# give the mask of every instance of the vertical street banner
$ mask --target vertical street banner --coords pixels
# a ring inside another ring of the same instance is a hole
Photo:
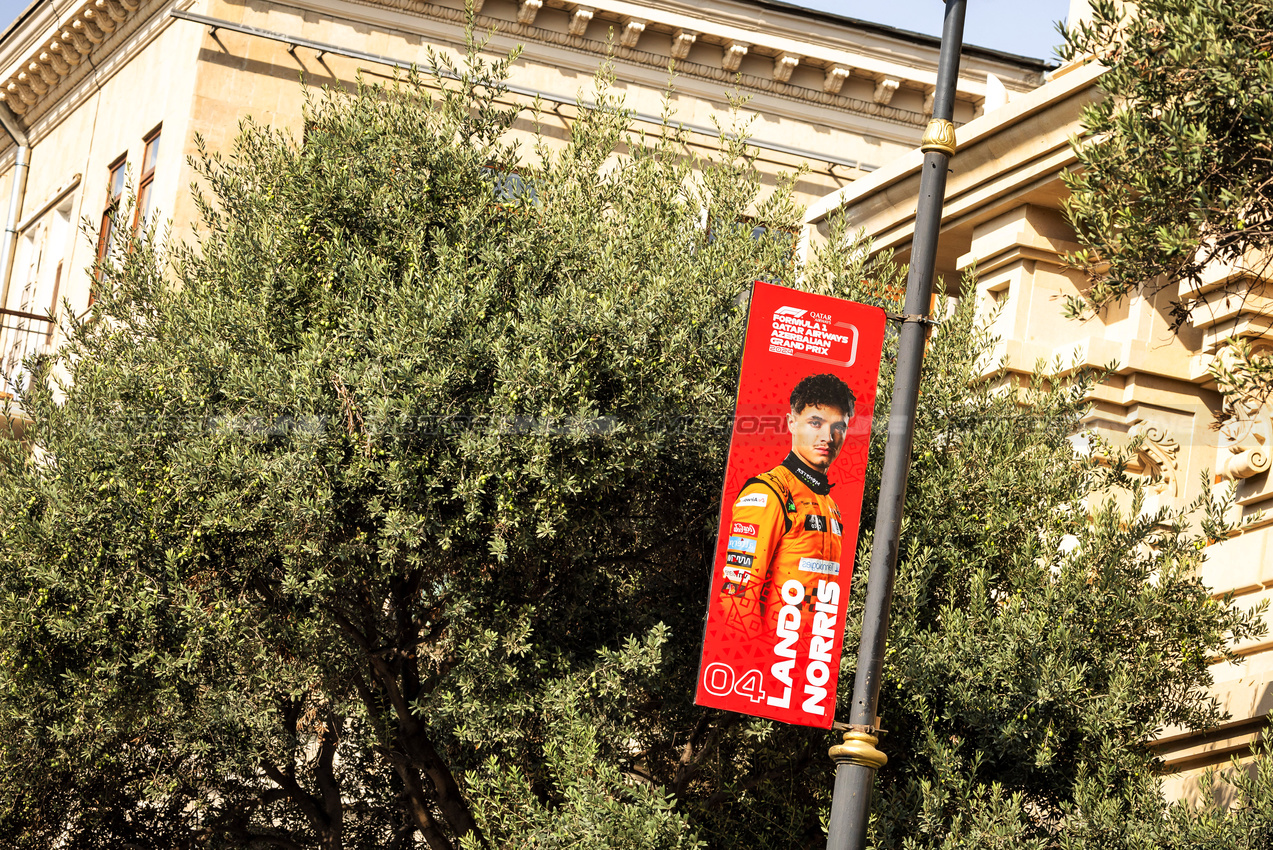
[[[844,625],[857,536],[885,320],[879,308],[756,281],[752,293],[723,496],[695,703],[800,725],[829,728],[833,722]]]

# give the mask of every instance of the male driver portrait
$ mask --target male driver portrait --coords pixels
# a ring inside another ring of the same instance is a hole
[[[727,531],[729,535],[722,593],[757,601],[761,614],[774,609],[782,585],[793,577],[806,586],[839,575],[842,545],[842,527],[840,510],[831,496],[827,473],[842,448],[847,427],[854,414],[855,397],[847,385],[833,374],[820,374],[804,378],[792,390],[786,422],[791,435],[791,451],[779,465],[748,480],[735,501]]]

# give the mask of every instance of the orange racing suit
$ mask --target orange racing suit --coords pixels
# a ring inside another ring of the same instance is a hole
[[[807,588],[816,587],[819,579],[838,580],[842,547],[842,523],[839,509],[830,495],[830,486],[825,475],[803,463],[793,452],[778,466],[747,481],[735,502],[727,530],[729,534],[722,593],[752,601],[748,608],[758,602],[761,616],[772,614],[782,605],[781,588],[786,581],[795,577]]]

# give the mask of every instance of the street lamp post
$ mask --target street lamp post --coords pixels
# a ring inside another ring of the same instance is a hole
[[[829,749],[837,768],[828,833],[827,850],[865,850],[870,801],[875,772],[887,762],[887,756],[878,749],[877,705],[895,576],[901,522],[914,433],[921,365],[926,343],[939,229],[946,185],[948,160],[955,153],[955,133],[952,121],[955,88],[962,45],[966,0],[946,0],[946,5],[932,117],[920,143],[924,156],[904,311],[900,327],[896,375],[881,482],[869,576],[849,723],[843,742]]]

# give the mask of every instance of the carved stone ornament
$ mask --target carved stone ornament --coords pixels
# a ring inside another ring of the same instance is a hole
[[[621,46],[630,49],[635,48],[643,32],[647,25],[648,21],[633,18],[628,20],[625,25],[620,37]]]
[[[797,55],[789,53],[784,53],[775,58],[773,72],[774,79],[780,82],[787,82],[790,80],[792,73],[799,63],[801,57]]]
[[[875,102],[881,105],[888,105],[891,101],[894,95],[900,86],[900,80],[889,78],[883,78],[878,80],[873,93],[873,98]]]
[[[1249,361],[1273,355],[1273,347],[1266,344],[1254,344],[1247,351],[1240,345],[1232,342],[1221,347],[1216,356],[1216,362],[1211,370],[1222,397],[1222,406],[1220,432],[1222,440],[1233,445],[1248,441],[1257,425],[1261,424],[1269,418],[1265,405],[1265,398],[1257,389],[1259,382],[1244,379],[1249,377],[1250,368]]]
[[[518,23],[524,26],[532,26],[537,15],[543,5],[542,0],[520,0],[519,8],[517,17]]]
[[[844,83],[851,74],[851,69],[844,65],[836,64],[826,68],[823,85],[823,90],[828,94],[838,94],[841,90]]]
[[[1242,480],[1266,472],[1270,469],[1270,455],[1268,450],[1262,446],[1250,448],[1244,448],[1240,446],[1230,446],[1227,451],[1221,449],[1221,456],[1218,463],[1218,473],[1224,478],[1230,480]]]
[[[569,24],[569,35],[576,37],[583,37],[586,33],[587,28],[590,22],[593,18],[596,10],[594,8],[585,6],[579,6],[574,9]]]
[[[697,33],[683,29],[678,29],[672,37],[671,48],[670,52],[673,58],[677,60],[683,60],[688,57],[690,50],[697,38]]]
[[[1179,495],[1179,468],[1178,464],[1179,442],[1168,435],[1166,429],[1161,426],[1142,421],[1135,422],[1129,432],[1134,436],[1139,436],[1143,438],[1137,449],[1136,464],[1129,464],[1129,471],[1138,472],[1150,480],[1152,489],[1161,494],[1173,497]]]
[[[71,67],[62,57],[59,51],[55,52],[51,50],[40,53],[39,61],[48,65],[57,75],[64,75],[69,73]],[[59,44],[56,41],[52,44]],[[76,58],[78,62],[78,56]]]
[[[1232,481],[1242,480],[1267,472],[1272,464],[1268,443],[1273,431],[1273,423],[1266,405],[1268,391],[1263,389],[1264,383],[1252,369],[1252,361],[1257,358],[1267,358],[1273,354],[1273,346],[1247,341],[1230,341],[1219,349],[1210,371],[1222,396],[1216,473],[1221,478]]]
[[[141,6],[140,0],[89,0],[63,19],[65,23],[50,41],[45,43],[17,67],[18,71],[6,80],[0,79],[0,101],[17,115],[24,115],[43,98],[59,86],[89,54],[120,28]]]
[[[750,44],[734,41],[729,43],[723,52],[722,63],[723,70],[733,73],[738,71],[742,60],[746,55],[750,48]]]

